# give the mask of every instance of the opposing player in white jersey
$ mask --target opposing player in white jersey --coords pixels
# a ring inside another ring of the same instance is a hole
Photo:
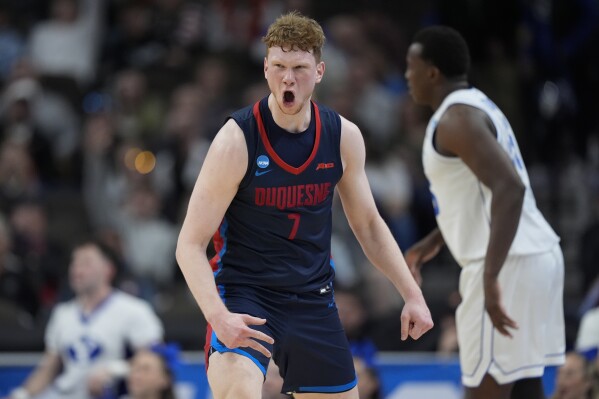
[[[417,34],[408,51],[406,76],[412,97],[416,103],[429,106],[435,111],[427,127],[423,150],[423,166],[430,185],[438,227],[406,253],[406,259],[418,279],[421,265],[435,256],[445,243],[461,267],[460,290],[462,301],[457,310],[456,317],[463,385],[468,399],[545,398],[541,379],[545,366],[563,364],[565,344],[562,299],[564,266],[558,238],[537,208],[525,166],[509,122],[503,114],[485,94],[468,84],[467,76],[470,60],[467,44],[458,32],[448,27],[436,26],[424,29]]]
[[[76,296],[73,300],[57,305],[52,314],[45,335],[46,351],[40,363],[23,385],[12,392],[9,398],[14,399],[42,398],[81,399],[92,398],[90,392],[100,393],[106,384],[110,383],[110,375],[122,368],[127,349],[135,350],[163,341],[163,328],[161,322],[147,303],[135,297],[111,288],[111,281],[115,271],[113,264],[105,251],[99,246],[93,243],[86,243],[74,249],[69,270],[69,281]]]

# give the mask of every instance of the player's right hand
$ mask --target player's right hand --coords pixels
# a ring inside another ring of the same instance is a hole
[[[421,269],[422,265],[430,260],[437,255],[441,248],[441,245],[434,245],[425,238],[413,245],[404,255],[406,262],[414,278],[420,286],[422,282]]]
[[[518,329],[518,324],[511,318],[507,314],[501,303],[501,296],[499,284],[496,280],[486,279],[484,281],[485,307],[494,327],[503,335],[512,339],[512,335],[508,328],[514,329]]]
[[[430,311],[427,306],[423,297],[421,297],[405,301],[401,316],[401,340],[404,341],[410,336],[415,340],[419,339],[422,335],[431,329],[434,325]]]
[[[261,353],[270,358],[272,353],[258,341],[262,341],[270,344],[274,344],[274,339],[266,334],[250,327],[253,325],[262,325],[266,323],[266,319],[256,317],[245,314],[240,314],[228,312],[212,323],[212,327],[218,338],[229,349],[249,347]]]

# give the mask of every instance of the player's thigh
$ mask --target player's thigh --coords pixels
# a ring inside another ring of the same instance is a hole
[[[359,399],[357,386],[348,391],[336,393],[296,393],[292,396],[297,399]]]
[[[258,367],[250,358],[231,352],[221,353],[215,352],[210,357],[210,361],[207,373],[210,386],[214,399],[260,399],[264,377],[263,373]]]

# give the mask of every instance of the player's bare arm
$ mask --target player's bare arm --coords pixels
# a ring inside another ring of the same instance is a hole
[[[437,128],[436,142],[437,150],[446,155],[460,157],[482,183],[492,191],[490,237],[485,259],[484,283],[486,308],[495,327],[504,335],[512,336],[506,327],[517,328],[516,323],[506,314],[501,305],[499,288],[497,278],[504,263],[518,227],[525,191],[525,187],[508,156],[496,140],[492,125],[483,112],[466,105],[454,105],[449,108],[441,119]]]
[[[270,352],[254,339],[272,343],[273,339],[263,333],[250,328],[249,325],[265,324],[266,320],[246,315],[229,313],[218,294],[213,274],[206,255],[206,249],[214,233],[218,228],[226,211],[237,191],[239,184],[247,170],[248,159],[245,139],[241,130],[233,120],[229,120],[219,132],[213,141],[207,155],[191,196],[186,216],[178,240],[176,257],[180,267],[194,297],[207,320],[222,342],[229,348],[250,347],[270,357]]]
[[[421,286],[422,280],[421,273],[420,271],[423,264],[434,258],[445,244],[443,237],[439,229],[435,228],[426,236],[412,246],[406,253],[405,258],[409,268],[417,283]]]
[[[433,323],[420,289],[411,274],[400,250],[390,231],[377,210],[364,169],[365,161],[365,148],[362,136],[356,125],[342,118],[341,149],[341,155],[344,169],[343,176],[337,186],[346,216],[352,229],[368,258],[395,286],[406,302],[402,315],[402,340],[406,339],[409,334],[414,340],[418,338],[432,327]]]

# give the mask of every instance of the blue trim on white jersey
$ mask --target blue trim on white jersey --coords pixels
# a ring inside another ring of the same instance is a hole
[[[80,319],[80,320],[82,324],[86,324],[90,322],[92,318],[108,304],[113,297],[115,291],[111,291],[107,297],[105,298],[98,304],[96,306],[90,313],[86,315],[83,311],[81,307],[79,307]]]

